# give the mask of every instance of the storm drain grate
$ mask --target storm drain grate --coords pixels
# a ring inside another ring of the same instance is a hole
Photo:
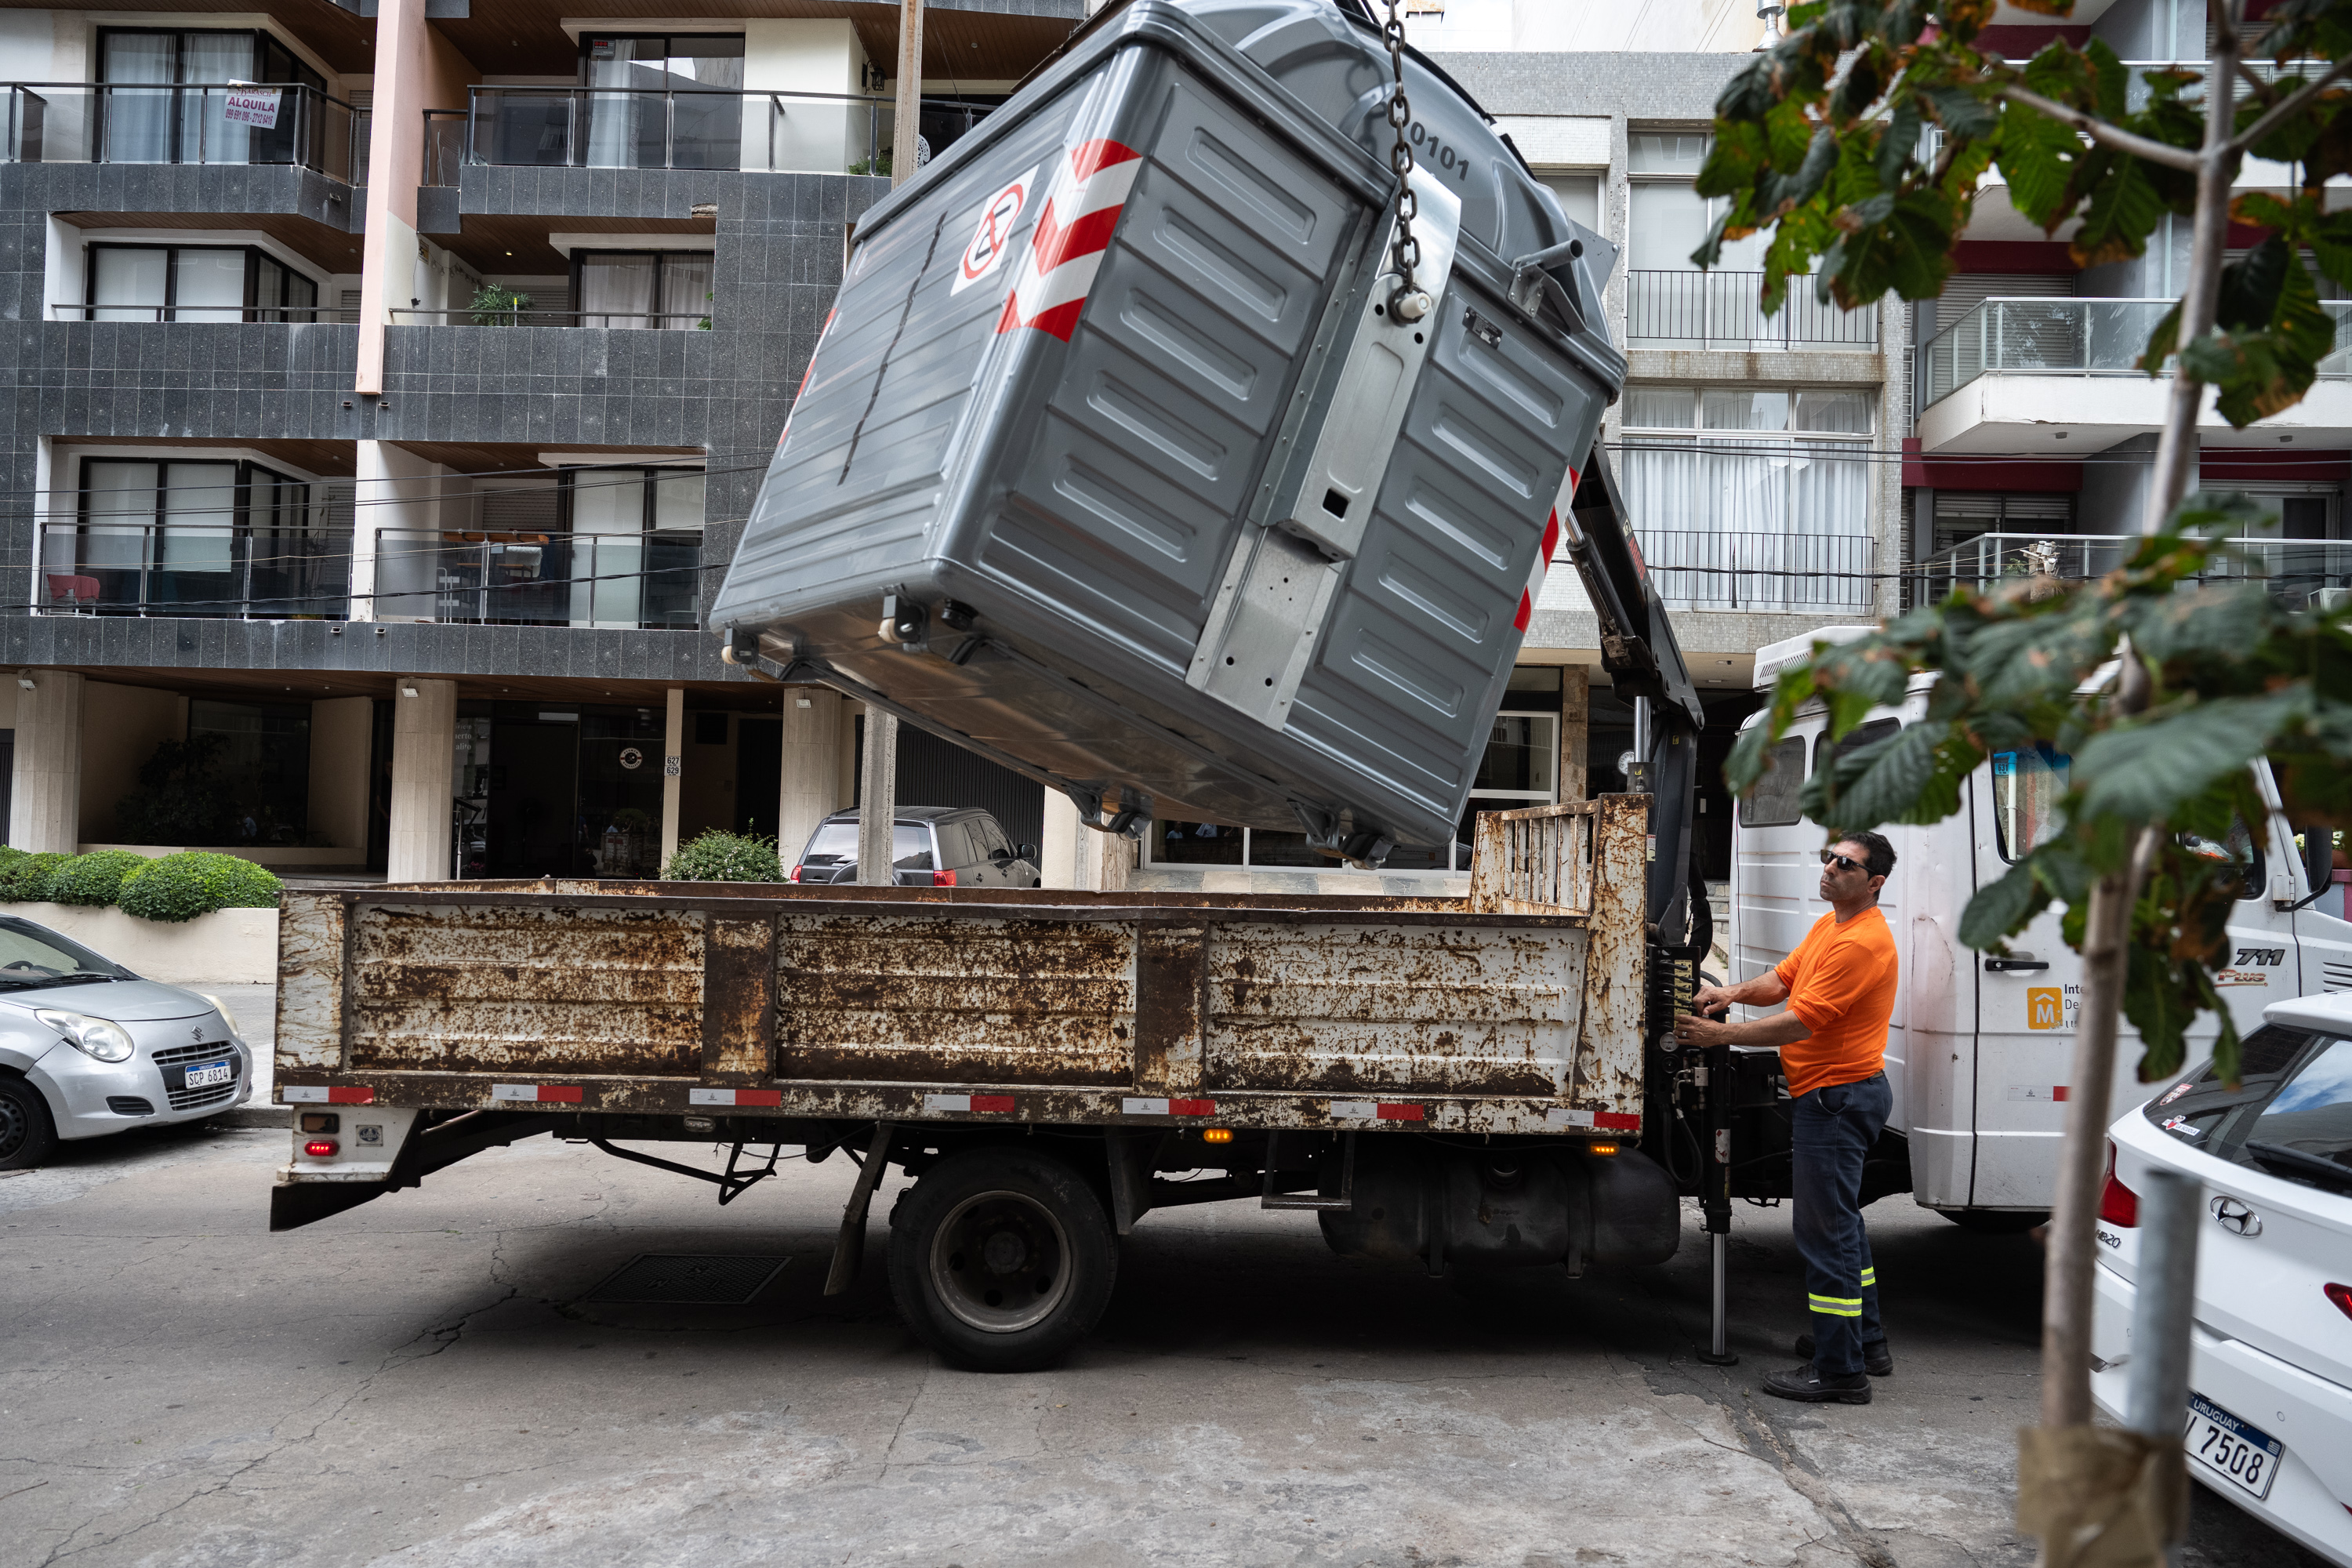
[[[739,1305],[750,1302],[789,1262],[788,1257],[767,1255],[676,1255],[645,1254],[632,1260],[585,1294],[584,1302]]]

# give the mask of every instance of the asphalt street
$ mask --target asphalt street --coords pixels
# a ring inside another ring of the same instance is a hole
[[[1098,1333],[1058,1371],[974,1376],[941,1367],[897,1325],[883,1277],[885,1190],[856,1291],[828,1301],[820,1289],[851,1168],[799,1162],[722,1211],[707,1187],[544,1138],[481,1156],[405,1193],[294,1233],[267,1233],[266,1194],[287,1134],[241,1130],[140,1133],[70,1146],[51,1168],[0,1179],[0,1560],[16,1564],[1511,1564],[2027,1563],[2032,1552],[2011,1528],[2013,1428],[2033,1419],[2039,1251],[2030,1238],[1973,1237],[1898,1198],[1869,1211],[1898,1366],[1869,1407],[1796,1407],[1754,1393],[1804,1321],[1784,1211],[1742,1208],[1734,1256],[1736,1368],[1703,1366],[1705,1252],[1694,1223],[1673,1265],[1572,1279],[1550,1269],[1463,1284],[1335,1258],[1308,1215],[1219,1205],[1150,1215],[1126,1246],[1117,1293]],[[614,1270],[643,1253],[773,1256],[783,1267],[748,1307],[630,1306],[583,1300]],[[2200,1491],[2190,1568],[2302,1568],[2317,1561]]]

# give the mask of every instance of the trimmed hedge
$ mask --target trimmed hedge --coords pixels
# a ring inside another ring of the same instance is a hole
[[[236,857],[202,851],[185,851],[150,860],[123,880],[116,903],[128,914],[159,922],[180,923],[223,909],[277,908],[283,887],[278,878],[265,868]]]
[[[48,900],[54,876],[77,857],[57,852],[30,853],[13,849],[5,861],[0,861],[0,902],[33,902]]]
[[[770,837],[737,835],[713,828],[680,847],[661,871],[664,880],[759,882],[782,882],[786,878],[775,841]]]
[[[124,882],[149,868],[152,858],[125,850],[102,850],[67,858],[50,878],[47,897],[52,902],[88,907],[104,907],[117,902]]]

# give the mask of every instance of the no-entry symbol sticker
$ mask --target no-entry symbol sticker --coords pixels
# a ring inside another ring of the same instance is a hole
[[[1024,212],[1033,196],[1037,170],[1034,167],[995,192],[982,209],[959,262],[959,272],[950,293],[958,293],[982,281],[998,268],[1013,247],[1013,237]]]

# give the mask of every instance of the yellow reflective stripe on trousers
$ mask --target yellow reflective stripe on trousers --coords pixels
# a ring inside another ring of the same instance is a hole
[[[1808,1294],[1811,1310],[1826,1314],[1859,1318],[1862,1314],[1863,1300],[1859,1298],[1836,1298],[1815,1294]]]
[[[1864,1289],[1875,1288],[1877,1282],[1874,1267],[1863,1270],[1860,1280],[1860,1286]]]

